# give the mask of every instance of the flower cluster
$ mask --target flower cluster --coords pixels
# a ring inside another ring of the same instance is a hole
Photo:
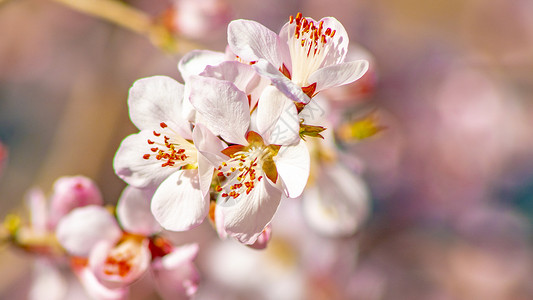
[[[335,124],[336,112],[329,108],[329,100],[322,96],[327,89],[354,82],[365,74],[369,63],[363,59],[347,61],[349,43],[346,31],[336,19],[329,17],[316,21],[299,14],[283,26],[279,35],[253,20],[235,20],[228,25],[228,46],[225,53],[197,49],[185,55],[177,65],[185,84],[166,76],[155,76],[136,80],[129,92],[128,102],[130,119],[140,131],[125,138],[116,153],[113,164],[116,174],[128,184],[119,198],[116,208],[105,207],[102,195],[93,180],[80,176],[59,178],[54,185],[52,196],[46,197],[39,189],[29,192],[30,222],[24,225],[18,216],[8,215],[0,233],[16,246],[37,255],[37,275],[29,297],[36,300],[44,293],[61,300],[73,293],[64,275],[66,269],[77,278],[85,295],[95,299],[124,299],[128,296],[130,284],[150,273],[158,293],[165,299],[186,299],[195,294],[199,283],[199,273],[193,263],[199,249],[198,244],[175,246],[167,234],[171,231],[187,231],[209,219],[220,238],[232,238],[254,249],[264,249],[270,241],[273,228],[271,222],[283,198],[301,198],[308,225],[324,235],[339,236],[352,234],[366,217],[368,193],[362,180],[347,169],[335,144],[335,127],[346,140],[362,132],[352,129],[363,123]]]
[[[326,89],[350,83],[360,78],[369,69],[367,60],[346,61],[349,41],[344,27],[334,18],[329,17],[316,21],[298,14],[286,23],[278,34],[256,22],[247,20],[232,21],[228,27],[228,46],[225,53],[197,50],[185,55],[179,63],[179,68],[185,84],[164,76],[147,77],[136,81],[130,90],[128,101],[130,119],[140,131],[125,138],[115,156],[114,167],[117,175],[134,188],[155,190],[151,202],[151,210],[158,223],[169,231],[185,231],[201,224],[208,215],[221,238],[232,237],[244,244],[259,248],[264,247],[270,235],[269,225],[283,197],[296,198],[302,194],[308,181],[310,169],[310,156],[306,138],[320,137],[325,127],[307,124],[302,112],[315,101],[317,94]]]
[[[148,272],[153,274],[155,286],[160,295],[166,299],[175,299],[188,298],[196,292],[199,280],[199,273],[192,262],[198,251],[198,244],[189,244],[176,247],[165,237],[150,211],[146,198],[149,191],[128,187],[123,191],[116,208],[116,216],[111,212],[113,208],[104,207],[101,194],[94,181],[82,176],[60,177],[55,183],[52,194],[48,199],[40,190],[34,189],[28,194],[28,203],[30,214],[30,224],[24,224],[14,215],[8,216],[4,225],[10,232],[9,238],[14,245],[36,255],[36,278],[29,295],[31,299],[41,299],[44,293],[52,299],[65,299],[73,293],[78,293],[94,299],[126,299],[129,292],[129,285]],[[83,288],[78,291],[71,291],[76,286],[68,283],[69,274],[74,274]],[[71,272],[61,272],[68,266]]]

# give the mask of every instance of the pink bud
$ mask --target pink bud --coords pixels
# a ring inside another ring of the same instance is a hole
[[[51,197],[50,225],[53,229],[61,217],[76,208],[91,205],[103,205],[103,200],[99,189],[91,179],[83,176],[74,176],[72,177],[62,177],[56,180],[53,187],[53,193]]]

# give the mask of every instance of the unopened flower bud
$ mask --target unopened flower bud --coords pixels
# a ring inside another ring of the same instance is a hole
[[[96,184],[89,178],[82,176],[75,176],[71,177],[62,177],[56,180],[53,187],[53,193],[50,200],[51,202],[51,211],[50,226],[55,227],[60,218],[61,218],[75,208],[90,205],[103,205],[103,200],[100,191]]]

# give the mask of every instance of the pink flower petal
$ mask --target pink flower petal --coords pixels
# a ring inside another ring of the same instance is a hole
[[[198,245],[195,244],[181,246],[175,249],[171,253],[159,258],[155,259],[152,265],[152,269],[157,289],[160,295],[165,299],[189,299],[196,293],[200,280],[199,273],[192,261],[195,258],[198,251]]]
[[[153,189],[139,189],[132,186],[127,186],[123,191],[118,201],[116,211],[118,219],[123,229],[129,233],[145,236],[149,236],[160,231],[161,227],[154,218],[150,209],[150,202],[155,190]]]

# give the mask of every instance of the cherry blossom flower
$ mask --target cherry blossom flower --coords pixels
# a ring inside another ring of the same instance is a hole
[[[58,221],[65,215],[75,208],[90,205],[103,205],[103,200],[100,191],[95,182],[88,178],[83,176],[74,176],[70,177],[61,177],[56,180],[53,187],[53,193],[50,199],[50,220],[49,220],[51,228],[54,228]]]
[[[196,128],[205,131],[211,132],[211,138],[207,138],[197,147],[216,169],[216,180],[220,183],[214,188],[219,194],[218,207],[223,215],[224,231],[246,244],[253,244],[271,220],[279,204],[283,190],[289,197],[296,197],[301,194],[307,181],[309,166],[309,153],[298,135],[299,125],[297,117],[286,119],[282,118],[285,112],[296,117],[296,106],[273,86],[265,88],[258,102],[257,114],[253,122],[251,117],[248,97],[231,82],[207,77],[191,77],[191,102],[197,112],[202,123],[197,123]],[[285,123],[291,133],[283,138],[273,134],[277,123]],[[217,135],[231,146],[225,148],[217,142]]]
[[[157,219],[164,228],[177,231],[187,230],[200,224],[208,213],[208,192],[212,177],[213,168],[204,168],[203,159],[197,152],[194,142],[199,142],[200,135],[193,136],[190,123],[184,116],[190,113],[184,113],[184,86],[173,79],[163,76],[155,76],[137,80],[130,90],[128,101],[130,112],[130,118],[140,131],[125,138],[115,156],[114,165],[116,174],[129,184],[139,188],[159,188],[155,193],[152,200],[152,211]],[[177,214],[177,218],[170,219],[165,216],[169,214]],[[203,205],[190,205],[190,203],[199,203]]]
[[[295,18],[291,17],[289,22],[284,25],[279,35],[253,20],[234,20],[228,26],[228,43],[232,51],[245,61],[254,62],[254,67],[260,74],[270,78],[273,84],[288,97],[297,102],[307,104],[314,95],[325,89],[353,82],[361,77],[368,70],[368,61],[362,60],[345,62],[349,42],[347,33],[341,23],[332,17],[321,18],[320,22],[303,16],[299,13]]]
[[[56,233],[58,239],[61,244],[73,257],[73,266],[76,273],[84,284],[93,289],[97,286],[105,291],[115,294],[124,295],[128,285],[134,282],[150,270],[158,274],[169,274],[165,284],[161,285],[161,293],[166,294],[170,288],[175,292],[180,291],[184,298],[194,295],[199,281],[198,273],[192,262],[198,250],[197,245],[188,245],[176,248],[161,236],[156,235],[161,229],[150,212],[149,192],[129,186],[124,191],[117,206],[117,212],[122,228],[118,224],[113,216],[106,208],[99,206],[88,206],[74,210],[62,219],[58,226]]]

